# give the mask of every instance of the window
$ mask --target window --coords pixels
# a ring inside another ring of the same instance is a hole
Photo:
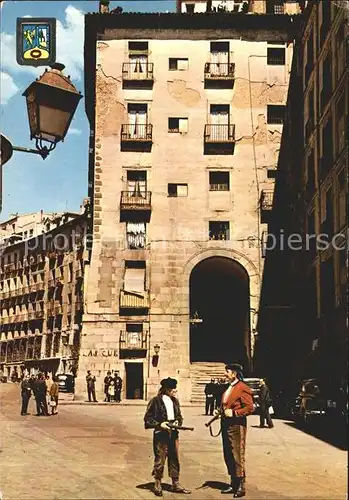
[[[314,153],[314,149],[312,149],[310,154],[307,157],[306,169],[307,167],[306,175],[307,177],[306,182],[306,190],[307,198],[309,199],[313,196],[315,188],[315,184]]]
[[[192,14],[194,13],[195,9],[195,4],[185,4],[186,10],[187,13]]]
[[[275,179],[276,178],[277,170],[275,169],[268,169],[267,172],[267,178],[271,179]]]
[[[127,248],[130,249],[136,250],[140,249],[144,249],[146,244],[146,224],[143,222],[126,222],[126,228]]]
[[[268,105],[267,108],[267,123],[270,124],[283,124],[284,119],[285,115],[285,106],[283,105]]]
[[[136,41],[138,42],[133,41],[131,42],[129,42],[128,45],[129,52],[133,52],[146,53],[148,52],[148,42],[142,42]]]
[[[32,230],[31,228],[29,231],[29,237],[32,237],[34,232],[33,228]]]
[[[188,68],[189,63],[188,58],[170,58],[169,61],[169,70],[174,71],[178,70],[181,71],[187,70]]]
[[[338,201],[338,229],[341,229],[346,224],[348,215],[348,208],[346,191],[346,187],[345,168],[338,174],[338,188],[339,192]]]
[[[127,173],[127,191],[132,192],[134,196],[140,196],[145,195],[147,188],[147,182],[146,171],[136,171],[129,170]]]
[[[269,14],[284,14],[284,1],[282,0],[268,0],[266,3],[266,13]]]
[[[229,48],[230,46],[229,42],[211,42],[210,45],[210,52],[213,53],[217,52],[220,53],[229,53]]]
[[[209,239],[212,240],[228,240],[230,239],[229,230],[229,222],[225,221],[210,221],[209,224]]]
[[[267,51],[267,64],[272,65],[285,65],[285,48],[268,48]]]
[[[321,178],[323,179],[330,169],[332,165],[333,155],[333,142],[332,121],[331,117],[327,122],[322,131],[322,147],[321,170]]]
[[[312,260],[315,258],[316,254],[316,240],[314,236],[315,236],[315,217],[314,210],[308,214],[307,215],[307,233],[309,236],[309,253]]]
[[[187,133],[188,131],[188,118],[169,118],[168,121],[168,131],[172,133]]]
[[[229,185],[229,172],[209,172],[209,187],[210,191],[229,191],[230,186]]]
[[[188,184],[179,184],[169,183],[168,186],[168,196],[171,197],[186,197],[188,194]]]
[[[340,26],[335,36],[335,47],[336,61],[337,79],[341,79],[340,78],[346,66],[345,61],[345,42],[344,25],[344,21]]]
[[[145,275],[146,265],[145,261],[125,261],[124,289],[124,291],[136,293],[143,293],[145,290]]]
[[[345,122],[346,124],[345,113],[346,109],[345,104],[345,96],[344,91],[342,95],[339,99],[336,104],[336,112],[337,134],[337,153],[339,154],[345,146],[346,136],[346,129]]]

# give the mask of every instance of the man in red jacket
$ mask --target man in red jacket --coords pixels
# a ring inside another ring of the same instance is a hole
[[[245,496],[245,447],[246,443],[247,415],[252,414],[254,410],[253,398],[251,390],[247,385],[242,382],[242,366],[237,364],[228,364],[225,368],[227,377],[229,384],[222,397],[222,404],[221,408],[224,412],[221,420],[221,424],[224,458],[231,481],[229,488],[220,492],[224,494],[233,494],[234,498],[239,498]]]

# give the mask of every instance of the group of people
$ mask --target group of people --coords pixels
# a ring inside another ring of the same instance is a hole
[[[226,380],[222,378],[220,379],[212,379],[205,387],[205,394],[206,398],[205,405],[205,415],[213,415],[215,409],[220,407],[221,403],[222,396],[225,390],[226,384]]]
[[[42,373],[38,373],[37,375],[24,375],[20,386],[21,390],[22,405],[21,406],[21,415],[25,416],[29,415],[28,411],[28,407],[31,396],[34,395],[36,406],[36,416],[49,416],[49,408],[51,408],[51,415],[55,415],[58,413],[57,409],[59,396],[59,386],[56,377],[51,378],[51,377]]]
[[[219,406],[214,410],[217,418],[221,420],[220,433],[222,434],[223,454],[230,480],[230,486],[220,492],[224,494],[231,494],[235,499],[246,495],[245,484],[245,454],[247,421],[246,417],[254,412],[254,407],[252,391],[243,381],[242,368],[239,364],[227,364],[225,368],[227,383],[221,384],[221,396]],[[162,487],[161,482],[164,472],[165,463],[167,458],[169,475],[172,480],[172,492],[188,494],[192,492],[180,485],[179,480],[180,466],[178,448],[179,430],[173,428],[170,424],[180,427],[184,424],[176,392],[177,381],[171,378],[161,380],[161,385],[158,395],[150,400],[144,418],[145,429],[154,429],[153,440],[154,462],[152,474],[155,480],[153,492],[157,496],[162,496]]]
[[[106,376],[104,379],[104,393],[105,397],[104,402],[112,402],[121,403],[122,381],[118,371],[111,373],[113,372],[108,371]],[[98,402],[96,398],[96,392],[95,388],[96,380],[96,376],[92,375],[90,370],[87,371],[86,379],[88,399],[89,402]]]

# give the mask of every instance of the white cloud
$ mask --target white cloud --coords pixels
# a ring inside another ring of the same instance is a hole
[[[6,104],[19,90],[13,79],[8,73],[2,72],[0,74],[0,103],[2,104]]]
[[[84,30],[84,13],[70,5],[65,10],[65,18],[63,22],[57,20],[57,55],[56,60],[66,65],[64,73],[71,76],[72,79],[78,80],[82,80],[83,60]],[[18,76],[25,73],[37,76],[43,73],[44,67],[37,68],[30,66],[22,66],[17,64],[16,59],[16,37],[12,34],[1,32],[1,67],[9,73]]]
[[[69,128],[68,133],[68,135],[81,135],[82,133],[83,132],[79,129],[75,128]]]

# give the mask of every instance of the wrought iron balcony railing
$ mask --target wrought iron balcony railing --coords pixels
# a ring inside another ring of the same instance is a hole
[[[233,80],[235,75],[235,63],[215,63],[211,62],[205,64],[204,73],[205,79],[218,80],[223,80],[227,79],[229,80]]]
[[[153,81],[154,77],[154,64],[152,63],[140,61],[136,61],[134,62],[127,62],[123,63],[122,70],[122,76],[124,81]]]
[[[120,295],[120,308],[125,309],[148,309],[150,305],[149,291],[139,292],[140,293],[132,292],[128,292],[124,290],[121,290]]]
[[[149,191],[142,192],[140,191],[137,192],[133,191],[122,191],[121,196],[121,210],[151,210],[151,192]]]
[[[205,126],[204,139],[205,143],[219,144],[224,143],[235,143],[235,124],[206,124]]]
[[[152,142],[152,128],[153,128],[152,124],[122,124],[121,135],[121,142]]]
[[[273,205],[273,194],[274,194],[272,190],[262,190],[260,198],[260,210],[263,212],[267,211],[268,212],[272,211]]]
[[[147,337],[148,331],[138,332],[130,332],[121,330],[120,333],[120,350],[147,350]]]

